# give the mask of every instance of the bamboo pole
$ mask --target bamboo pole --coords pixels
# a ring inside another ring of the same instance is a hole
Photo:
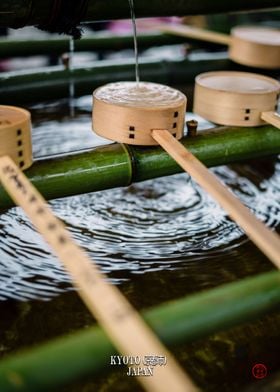
[[[31,181],[47,199],[51,199],[96,191],[128,185],[131,183],[174,174],[183,171],[173,159],[158,146],[148,148],[127,146],[120,144],[112,144],[84,152],[35,161],[34,165],[25,172]],[[263,157],[280,153],[280,134],[278,129],[268,125],[263,127],[249,128],[242,128],[220,127],[201,132],[194,138],[186,137],[180,141],[208,167],[236,162],[246,159]],[[13,203],[2,187],[0,187],[0,210],[12,207]]]
[[[278,309],[280,304],[280,277],[279,272],[270,272],[253,277],[246,278],[238,282],[231,283],[184,298],[164,304],[143,313],[143,317],[163,341],[166,345],[176,345],[202,338],[216,332],[256,319],[261,316]],[[61,337],[37,347],[3,359],[0,363],[0,392],[32,392],[52,390],[74,381],[81,377],[98,375],[102,371],[113,371],[115,366],[110,366],[110,356],[117,354],[114,348],[103,331],[97,327],[92,328]]]
[[[0,73],[0,104],[13,105],[18,103],[35,102],[39,100],[56,99],[69,96],[69,84],[72,80],[75,84],[75,96],[87,94],[91,94],[94,88],[106,83],[122,80],[135,80],[135,61],[132,59],[128,61],[104,61],[93,62],[91,66],[86,68],[74,68],[70,70],[65,70],[62,66],[52,67],[47,67],[39,70],[28,70]],[[196,75],[203,72],[230,69],[236,69],[229,60],[225,57],[221,59],[213,59],[213,55],[207,55],[199,61],[191,61],[187,59],[181,60],[170,60],[142,59],[140,62],[140,74],[142,80],[151,81],[170,85],[188,83],[192,83]]]
[[[180,16],[196,14],[220,13],[236,11],[262,9],[266,9],[279,6],[278,0],[248,0],[245,2],[242,0],[237,0],[234,2],[225,2],[222,0],[202,0],[195,2],[191,2],[187,0],[181,1],[143,0],[135,3],[135,12],[137,17],[160,16]],[[15,27],[27,25],[35,25],[47,23],[53,4],[53,0],[43,0],[31,2],[32,0],[8,0],[0,2],[0,26]],[[113,19],[130,18],[127,0],[89,0],[87,11],[82,21],[106,20]]]
[[[60,55],[65,52],[69,52],[69,38],[51,38],[47,39],[36,39],[24,40],[4,39],[0,40],[0,58],[21,57],[40,55]],[[130,34],[124,34],[116,36],[111,34],[99,33],[93,36],[87,37],[82,37],[82,39],[75,41],[75,52],[81,52],[85,51],[92,52],[96,51],[101,52],[113,50],[133,49],[133,36]],[[185,38],[173,36],[169,34],[155,33],[142,33],[137,35],[138,45],[140,49],[146,49],[155,46],[171,45],[184,43],[186,42]]]

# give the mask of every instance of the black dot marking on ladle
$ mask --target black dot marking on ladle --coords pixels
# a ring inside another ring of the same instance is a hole
[[[178,111],[175,111],[174,114],[174,118],[177,118],[179,114]]]
[[[248,121],[250,119],[249,116],[245,116],[244,119],[246,121]]]
[[[132,132],[130,131],[135,131],[135,127],[133,126],[129,126],[129,131]],[[130,133],[129,136],[130,139],[134,139],[135,137],[136,136],[132,133]]]
[[[177,127],[177,123],[175,123],[177,122],[173,123],[173,129]]]
[[[20,161],[19,165],[21,169],[24,165],[24,161]]]
[[[17,131],[17,136],[21,136],[22,135],[22,131],[23,130],[19,129]]]
[[[18,140],[17,144],[19,147],[22,146],[22,140]]]
[[[60,243],[61,244],[65,244],[67,242],[67,238],[65,236],[61,235],[58,237],[59,244]]]
[[[35,195],[32,195],[29,200],[30,203],[33,203],[37,201],[37,199]]]
[[[57,227],[56,223],[52,222],[51,221],[48,225],[48,229],[51,230],[57,229],[55,228]]]
[[[18,157],[22,157],[23,156],[23,152],[24,151],[20,150],[18,152]]]
[[[245,113],[248,114],[252,111],[249,109],[245,109]]]

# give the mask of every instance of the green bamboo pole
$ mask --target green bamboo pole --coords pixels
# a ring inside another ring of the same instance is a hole
[[[80,153],[37,161],[30,169],[26,170],[26,174],[46,199],[52,199],[128,185],[133,182],[137,182],[158,177],[170,175],[183,171],[169,155],[159,147],[139,147],[125,146],[121,144],[112,144],[107,146]],[[249,128],[240,128],[220,127],[201,132],[198,136],[191,138],[186,137],[182,140],[183,144],[205,164],[209,167],[231,163],[246,159],[268,156],[280,152],[280,130],[268,125],[263,127]],[[8,208],[14,205],[4,189],[0,186],[0,210]]]
[[[245,322],[251,321],[269,312],[279,309],[280,301],[280,272],[271,272],[225,285],[159,306],[143,313],[144,318],[166,345],[176,345],[192,341]],[[92,376],[97,375],[102,371],[112,371],[115,367],[110,365],[110,356],[117,353],[103,331],[98,327],[93,327],[84,331],[80,331],[68,336],[62,337],[30,350],[7,358],[0,362],[0,392],[13,392],[17,391],[26,392],[50,391],[61,386],[74,381],[83,376]]]
[[[66,70],[61,66],[44,68],[40,70],[9,72],[0,74],[0,104],[12,105],[49,99],[56,99],[69,96],[69,85],[71,81],[75,81],[75,96],[79,96],[85,94],[91,94],[94,89],[100,85],[121,80],[135,80],[135,61],[133,59],[124,61],[105,61],[92,63],[92,66],[87,68],[75,68],[72,70]],[[234,65],[227,58],[217,59],[213,59],[212,56],[205,55],[204,59],[198,61],[182,60],[148,60],[144,59],[140,61],[140,75],[142,80],[151,81],[166,84],[173,84],[193,83],[194,78],[198,73],[215,70],[233,69]]]
[[[185,0],[179,1],[175,0],[171,1],[157,0],[142,0],[140,1],[135,1],[135,10],[137,17],[158,16],[171,16],[176,15],[181,16],[195,14],[203,14],[220,13],[245,10],[260,9],[265,9],[273,7],[279,7],[279,0],[236,0],[233,2],[226,2],[223,0],[207,0],[193,1]],[[40,0],[35,1],[29,0],[2,0],[0,3],[0,26],[15,27],[26,25],[33,25],[44,24],[48,19],[52,8],[53,0]],[[130,18],[128,3],[127,0],[90,0],[86,14],[83,19],[84,21],[105,20],[123,18]]]
[[[0,40],[0,58],[41,55],[60,55],[65,52],[69,52],[69,38],[52,38],[48,39],[34,39],[26,41],[20,40],[5,39]],[[133,37],[131,34],[127,34],[116,36],[109,34],[102,33],[89,37],[82,37],[82,39],[75,41],[75,52],[80,52],[87,51],[94,52],[129,49],[133,49]],[[140,49],[145,49],[154,46],[158,46],[178,44],[186,42],[186,39],[166,34],[156,33],[144,34],[142,33],[137,36],[138,45]]]

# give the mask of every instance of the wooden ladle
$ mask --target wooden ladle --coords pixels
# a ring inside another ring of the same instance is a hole
[[[271,69],[276,69],[280,68],[280,30],[276,28],[259,26],[237,26],[231,30],[231,35],[224,34],[202,29],[190,26],[177,24],[161,24],[155,27],[162,32],[170,34],[182,36],[188,38],[211,42],[229,46],[229,57],[234,61],[241,64],[252,67]]]
[[[280,129],[280,118],[276,111],[277,111],[280,88],[280,83],[275,79],[257,74],[244,72],[226,71],[215,71],[199,74],[195,80],[194,105],[194,112],[208,120],[221,125],[238,126],[257,126],[269,123]]]

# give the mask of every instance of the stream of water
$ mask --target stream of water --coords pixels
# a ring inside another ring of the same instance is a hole
[[[75,104],[74,100],[75,96],[75,82],[73,78],[70,79],[69,90],[69,97],[70,115],[73,119],[75,115]],[[75,49],[75,45],[73,37],[70,37],[69,40],[69,70],[71,73],[73,69],[74,53]]]
[[[133,29],[134,44],[135,60],[135,74],[137,87],[139,87],[139,80],[140,82],[139,71],[138,49],[137,36],[137,30],[135,14],[134,7],[134,0],[128,0],[129,2],[130,11]]]

